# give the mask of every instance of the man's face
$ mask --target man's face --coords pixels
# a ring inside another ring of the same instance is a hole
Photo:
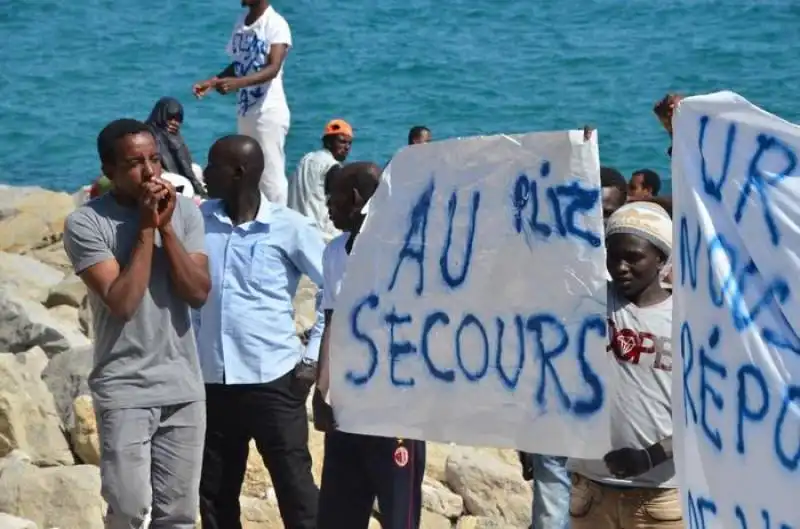
[[[604,187],[601,189],[602,193],[602,205],[604,224],[605,225],[611,215],[625,203],[625,198],[620,190],[615,187]]]
[[[664,262],[663,256],[650,242],[636,235],[617,233],[607,238],[607,268],[617,289],[629,300],[633,300],[654,282],[659,282],[659,274]]]
[[[431,132],[427,130],[423,130],[419,135],[412,140],[412,144],[422,144],[430,142],[432,138]]]
[[[244,7],[250,7],[254,6],[258,4],[260,0],[241,0],[241,6]]]
[[[140,195],[142,184],[154,178],[160,178],[162,171],[161,160],[154,137],[148,132],[126,135],[117,140],[115,148],[115,161],[111,164],[103,164],[103,173],[113,182],[115,191],[126,197],[137,199]]]
[[[628,193],[629,197],[637,199],[643,199],[653,197],[651,189],[645,187],[644,175],[640,173],[635,173],[631,178],[629,184]]]
[[[328,135],[326,138],[329,150],[338,162],[342,162],[346,159],[350,152],[352,144],[352,137],[342,134]]]
[[[218,144],[214,144],[209,151],[207,166],[204,171],[204,177],[209,198],[220,199],[224,199],[230,196],[234,185],[234,178],[236,173],[235,168],[231,166],[223,152],[222,148]]]

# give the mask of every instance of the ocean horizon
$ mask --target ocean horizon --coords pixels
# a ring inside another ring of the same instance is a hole
[[[779,1],[762,2],[603,0],[541,4],[500,0],[482,4],[460,0],[441,3],[430,0],[357,0],[341,5],[314,0],[272,2],[290,23],[294,44],[285,66],[285,86],[293,118],[286,149],[288,177],[303,154],[319,147],[323,126],[331,118],[343,118],[356,130],[351,160],[372,160],[383,165],[405,142],[410,126],[428,125],[436,138],[581,128],[586,123],[598,129],[601,164],[616,167],[628,177],[634,169],[651,168],[669,180],[668,138],[651,112],[653,104],[669,90],[686,94],[731,90],[791,122],[800,112],[800,102],[791,86],[800,86],[800,71],[794,66],[793,30],[800,21],[800,5]],[[213,139],[236,131],[235,99],[212,94],[197,102],[191,94],[192,83],[217,73],[229,62],[223,50],[240,9],[239,1],[140,0],[135,3],[79,2],[0,2],[0,29],[5,39],[0,55],[5,67],[0,79],[0,183],[41,186],[71,192],[99,175],[95,136],[106,122],[121,117],[146,118],[157,98],[170,94],[185,105],[184,135],[196,162],[203,165]]]

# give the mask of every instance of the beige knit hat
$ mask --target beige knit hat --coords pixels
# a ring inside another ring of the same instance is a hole
[[[610,216],[606,228],[606,237],[619,233],[632,234],[648,240],[668,257],[672,254],[672,221],[665,209],[655,203],[638,201],[623,206]]]

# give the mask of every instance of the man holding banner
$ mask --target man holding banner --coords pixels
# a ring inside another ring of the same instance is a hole
[[[364,219],[363,209],[377,188],[381,172],[375,164],[359,162],[344,166],[326,182],[329,212],[335,227],[344,232],[328,244],[323,255],[323,307],[325,319],[319,367],[320,375],[314,397],[314,421],[317,428],[326,432],[324,460],[318,512],[317,529],[367,529],[376,497],[379,505],[382,527],[386,529],[415,529],[419,527],[421,515],[421,488],[425,466],[425,442],[416,440],[349,433],[337,429],[331,407],[326,403],[328,386],[328,364],[330,360],[330,324],[336,299],[345,273],[346,263]]]
[[[600,461],[573,459],[568,466],[574,472],[570,511],[572,529],[648,529],[653,528],[676,529],[684,527],[672,456],[672,338],[672,300],[670,292],[664,289],[659,276],[672,251],[672,225],[669,215],[659,205],[637,201],[622,207],[609,217],[606,233],[608,271],[612,278],[608,291],[609,347],[615,355],[618,372],[611,418],[612,450]]]

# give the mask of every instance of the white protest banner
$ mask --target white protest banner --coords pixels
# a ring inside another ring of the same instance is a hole
[[[404,149],[394,158],[369,206],[369,213],[350,257],[333,319],[331,346],[331,397],[340,429],[351,432],[521,449],[551,454],[599,458],[609,450],[609,360],[606,354],[606,288],[597,142],[584,140],[582,130],[442,141]]]
[[[679,344],[682,361],[674,364],[673,393],[676,464],[687,527],[701,529],[800,529],[800,469],[800,338],[795,328],[800,322],[800,128],[758,108],[734,93],[723,92],[682,100],[673,121],[674,131],[673,159],[675,248],[673,253],[674,289],[673,344]]]

